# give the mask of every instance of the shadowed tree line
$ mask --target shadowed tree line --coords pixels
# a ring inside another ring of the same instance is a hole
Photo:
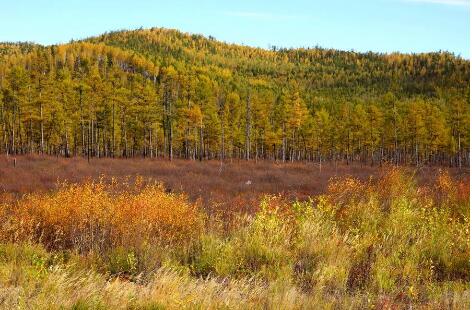
[[[232,159],[294,161],[312,161],[321,164],[326,161],[361,162],[378,166],[385,162],[397,164],[469,166],[469,61],[444,52],[409,55],[346,52],[320,48],[300,49],[281,49],[275,47],[269,50],[226,44],[204,36],[186,34],[171,30],[153,28],[144,30],[112,32],[82,41],[44,47],[28,43],[0,43],[0,153],[23,154],[35,153],[65,156],[104,157],[175,157],[195,160],[218,159]]]

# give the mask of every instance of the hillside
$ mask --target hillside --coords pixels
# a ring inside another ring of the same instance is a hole
[[[0,141],[0,152],[9,154],[44,153],[68,156],[108,157],[159,156],[195,159],[230,158],[325,161],[359,161],[377,164],[385,162],[416,164],[468,165],[469,131],[469,62],[446,52],[411,55],[393,54],[359,53],[318,48],[306,49],[262,49],[224,43],[198,35],[185,34],[175,30],[153,28],[130,31],[118,31],[63,45],[44,46],[28,43],[0,43]]]
[[[133,51],[144,56],[156,64],[165,66],[172,65],[182,68],[192,66],[208,66],[231,70],[243,79],[254,78],[267,79],[270,86],[277,86],[295,79],[304,87],[314,91],[339,88],[341,92],[349,94],[364,91],[385,92],[391,90],[392,84],[396,84],[398,93],[409,95],[434,95],[436,88],[468,88],[469,63],[448,53],[433,53],[414,55],[395,54],[359,53],[320,48],[304,49],[280,49],[274,46],[272,51],[263,49],[223,43],[200,35],[191,35],[172,30],[154,28],[149,30],[123,31],[108,33],[85,41],[96,43],[101,43]]]

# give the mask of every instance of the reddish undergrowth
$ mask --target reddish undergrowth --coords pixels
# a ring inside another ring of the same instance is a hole
[[[15,200],[23,194],[57,189],[57,185],[65,181],[72,183],[81,183],[106,176],[103,181],[108,184],[115,177],[121,184],[133,183],[136,176],[142,176],[144,183],[161,182],[167,191],[186,194],[193,201],[201,200],[206,209],[218,212],[255,212],[263,195],[279,195],[288,200],[302,200],[326,192],[330,180],[350,176],[361,181],[377,182],[389,169],[388,165],[383,167],[355,164],[348,165],[344,163],[330,164],[323,164],[321,168],[315,163],[277,163],[270,161],[228,161],[224,163],[217,161],[208,161],[200,162],[180,160],[169,161],[161,159],[93,159],[89,162],[82,158],[60,158],[44,156],[17,156],[14,167],[14,157],[0,156],[0,194],[3,200]],[[451,169],[432,167],[404,168],[414,172],[420,186],[433,184],[442,170],[447,172],[451,179],[468,181],[468,170]],[[337,199],[343,199],[340,192]]]

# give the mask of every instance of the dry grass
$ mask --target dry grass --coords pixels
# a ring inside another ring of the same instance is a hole
[[[91,179],[96,180],[105,175],[104,182],[109,182],[112,177],[123,183],[129,175],[132,184],[136,175],[142,176],[144,182],[162,182],[167,191],[185,193],[193,202],[200,198],[207,209],[229,212],[252,212],[256,210],[262,197],[267,194],[274,195],[281,195],[289,200],[303,200],[326,191],[330,178],[350,176],[363,181],[373,178],[377,179],[390,169],[354,164],[323,165],[321,171],[318,165],[311,163],[276,163],[268,161],[251,162],[241,161],[226,162],[222,165],[219,161],[196,162],[181,160],[170,161],[155,159],[93,159],[89,164],[85,158],[64,158],[33,156],[16,156],[17,167],[13,167],[13,157],[0,156],[0,193],[13,199],[27,193],[56,189],[58,184],[66,180],[71,183],[80,183]],[[440,169],[433,167],[408,169],[416,174],[419,185],[431,184],[437,176]],[[446,169],[454,179],[467,179],[468,170]]]
[[[225,218],[205,215],[204,209],[181,195],[167,192],[160,185],[146,184],[139,177],[137,184],[92,182],[81,184],[63,185],[53,192],[32,194],[13,201],[4,200],[1,208],[0,245],[0,308],[81,309],[178,309],[182,308],[291,309],[319,308],[332,309],[401,309],[406,308],[441,309],[464,309],[469,307],[470,220],[468,179],[460,181],[443,171],[429,184],[417,184],[417,178],[403,169],[389,169],[376,179],[338,178],[329,182],[325,193],[303,202],[291,202],[283,195],[265,197],[254,213],[232,218],[229,224]]]

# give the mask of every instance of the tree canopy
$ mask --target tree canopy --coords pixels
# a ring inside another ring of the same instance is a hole
[[[160,28],[119,31],[67,44],[44,46],[28,43],[0,43],[0,152],[11,154],[41,153],[66,156],[111,157],[131,157],[136,156],[199,159],[229,158],[268,159],[284,161],[358,161],[372,163],[468,165],[469,133],[469,61],[446,52],[418,54],[395,54],[362,53],[319,48],[287,49],[275,47],[269,50],[219,42],[213,39]]]

